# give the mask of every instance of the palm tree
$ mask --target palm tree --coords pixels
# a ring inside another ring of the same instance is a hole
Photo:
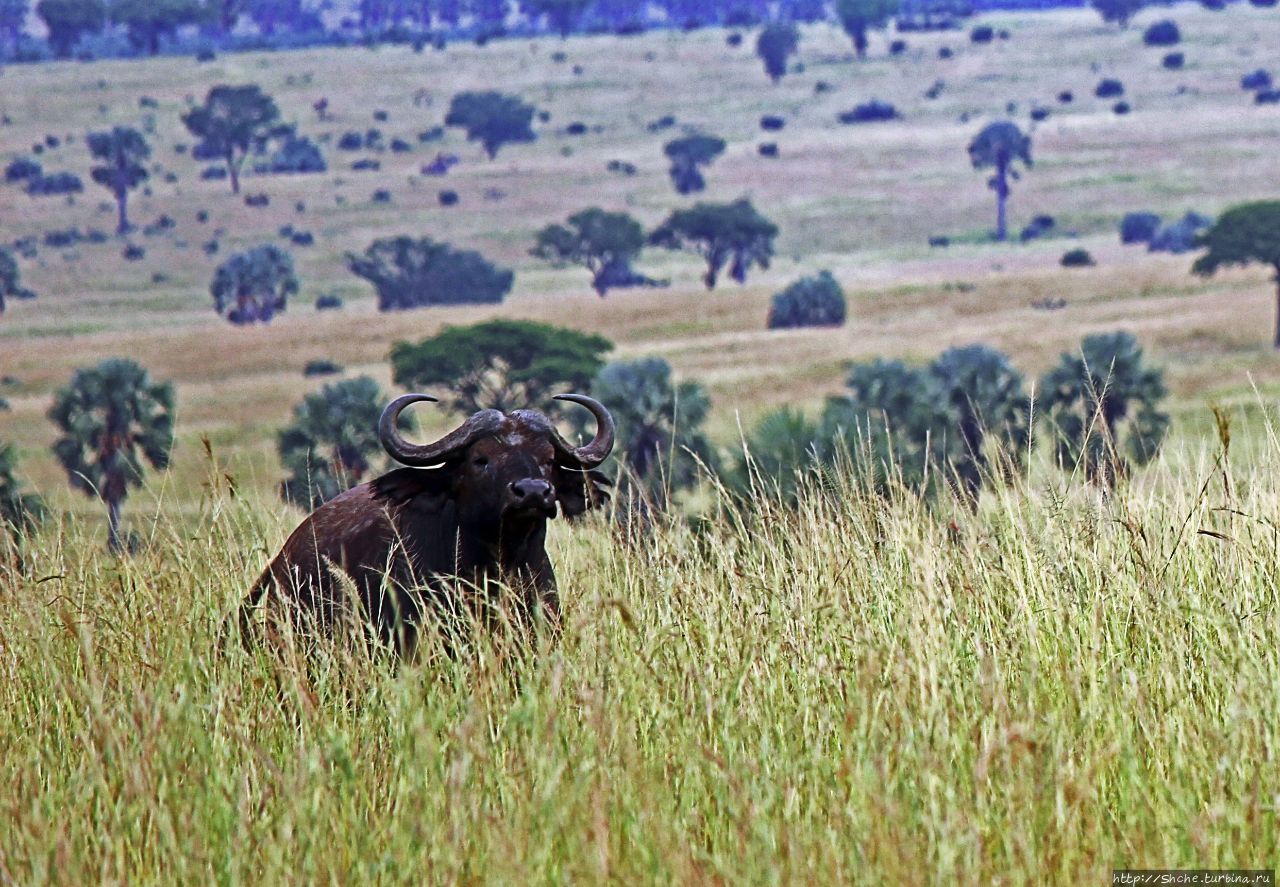
[[[1130,333],[1119,331],[1084,337],[1078,354],[1064,353],[1059,362],[1039,382],[1045,418],[1055,433],[1057,462],[1067,470],[1081,466],[1089,480],[1109,488],[1129,473],[1130,462],[1141,466],[1155,457],[1168,429],[1169,416],[1158,408],[1166,392],[1162,371],[1142,365],[1142,349]]]
[[[969,145],[968,152],[974,169],[993,168],[994,173],[987,183],[996,194],[997,202],[997,220],[996,239],[1003,242],[1007,237],[1006,203],[1010,192],[1009,179],[1017,180],[1020,176],[1014,164],[1020,161],[1028,167],[1032,166],[1031,149],[1031,139],[1010,121],[996,121],[985,126]]]
[[[86,140],[93,158],[103,163],[91,169],[92,180],[111,191],[117,204],[118,214],[117,234],[122,235],[128,233],[129,227],[127,212],[128,192],[148,179],[149,175],[144,163],[150,156],[150,148],[142,134],[133,128],[118,126],[109,131],[89,133]]]
[[[30,493],[23,492],[15,476],[16,460],[14,448],[9,444],[0,444],[0,530],[7,530],[15,534],[31,529],[44,515],[44,504],[40,497]]]
[[[280,457],[289,474],[281,487],[281,494],[287,501],[308,508],[314,508],[366,478],[382,450],[377,431],[378,424],[385,398],[375,380],[363,376],[326,385],[320,392],[309,395],[294,408],[294,422],[279,433],[277,444]]]
[[[114,552],[121,551],[120,510],[131,486],[141,485],[144,460],[160,471],[167,467],[173,442],[174,393],[171,384],[153,382],[144,368],[129,359],[109,358],[95,367],[76,370],[69,386],[59,391],[48,416],[63,434],[53,445],[53,451],[67,474],[72,487],[107,503],[109,526],[109,547]]]

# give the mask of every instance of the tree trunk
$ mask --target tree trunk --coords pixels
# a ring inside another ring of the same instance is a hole
[[[1277,318],[1274,342],[1274,347],[1280,350],[1280,264],[1276,268],[1277,298]]]
[[[232,155],[228,153],[226,160],[228,171],[233,193],[238,195],[240,191],[239,176],[239,171]]]
[[[858,25],[853,28],[853,41],[856,54],[859,59],[865,59],[868,47],[867,30],[865,26]]]
[[[109,549],[114,555],[122,552],[124,548],[123,540],[120,533],[120,514],[121,504],[118,499],[112,498],[107,501],[108,513],[108,543]]]
[[[116,191],[116,197],[118,209],[118,218],[117,235],[125,235],[129,229],[127,214],[128,190],[126,189]]]
[[[1009,191],[1007,181],[1007,166],[999,165],[996,170],[996,177],[995,189],[997,196],[997,222],[996,237],[997,241],[1004,242],[1007,238],[1007,209],[1006,204]]]

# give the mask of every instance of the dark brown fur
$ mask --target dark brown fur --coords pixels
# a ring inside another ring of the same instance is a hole
[[[343,618],[358,614],[374,633],[406,657],[413,654],[426,618],[439,617],[487,618],[498,585],[515,590],[513,615],[525,623],[540,613],[558,624],[559,604],[555,575],[545,549],[546,521],[558,512],[571,518],[606,500],[603,476],[558,453],[547,433],[548,424],[542,415],[519,410],[504,417],[497,432],[480,438],[436,468],[401,468],[349,490],[316,509],[290,536],[240,607],[241,633],[251,633],[254,610],[265,604],[270,617],[285,615],[297,626],[329,631]]]

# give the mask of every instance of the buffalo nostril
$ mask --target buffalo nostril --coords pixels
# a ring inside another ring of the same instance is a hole
[[[551,486],[548,482],[541,480],[523,480],[510,483],[510,488],[516,499],[521,502],[539,498],[549,498],[551,491]]]

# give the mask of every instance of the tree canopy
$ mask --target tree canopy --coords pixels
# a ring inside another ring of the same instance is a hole
[[[1277,289],[1277,320],[1274,341],[1275,347],[1280,348],[1280,200],[1266,200],[1237,205],[1226,210],[1208,230],[1200,234],[1199,243],[1208,251],[1196,260],[1192,269],[1197,275],[1210,276],[1223,266],[1257,264],[1269,265],[1273,270]]]
[[[770,23],[763,28],[757,40],[756,51],[763,63],[767,74],[774,83],[778,82],[786,72],[788,61],[799,45],[799,32],[795,25],[789,22]]]
[[[865,57],[868,45],[867,33],[871,29],[883,28],[899,10],[899,0],[836,0],[835,11],[842,27],[852,41],[859,59]]]
[[[433,391],[449,409],[468,414],[489,408],[505,411],[520,408],[548,409],[552,394],[587,389],[604,364],[603,356],[613,345],[601,336],[537,322],[513,320],[495,320],[469,326],[446,326],[440,333],[417,343],[398,342],[390,351],[394,382],[404,388]]]
[[[1127,27],[1132,17],[1145,6],[1145,0],[1091,0],[1091,5],[1099,14],[1105,22],[1119,24],[1122,28]]]
[[[167,467],[173,440],[174,391],[168,382],[153,382],[145,369],[130,359],[110,358],[93,367],[76,370],[69,385],[57,392],[48,416],[61,433],[52,450],[66,473],[71,487],[105,502],[108,508],[110,548],[117,552],[124,546],[119,527],[120,508],[131,487],[141,486],[145,461],[158,470]]]
[[[365,480],[378,462],[383,451],[378,436],[378,422],[387,399],[373,378],[363,376],[326,385],[318,392],[308,395],[293,409],[293,421],[278,433],[277,450],[288,475],[281,485],[281,495],[285,500],[304,508],[313,509],[347,489]]]
[[[217,267],[210,288],[216,311],[230,322],[237,325],[267,322],[286,309],[288,298],[299,291],[299,283],[290,253],[273,244],[263,244],[232,256]]]
[[[205,156],[222,158],[226,165],[233,193],[239,193],[239,174],[245,159],[252,148],[277,132],[280,125],[280,113],[275,101],[256,84],[238,85],[216,85],[209,91],[202,105],[193,108],[182,116],[183,123],[192,134],[201,140],[195,151]]]
[[[16,466],[16,453],[12,445],[7,443],[0,443],[0,531],[5,531],[11,535],[21,535],[31,530],[44,516],[46,509],[41,497],[23,490],[21,485],[15,476]]]
[[[431,239],[398,236],[377,239],[361,254],[347,254],[346,261],[351,272],[370,282],[376,288],[379,310],[385,311],[452,304],[500,303],[513,286],[514,274],[511,270],[494,265],[477,252],[458,249]]]
[[[678,138],[668,142],[664,147],[664,152],[671,162],[669,173],[678,193],[687,194],[703,190],[705,186],[705,180],[702,174],[702,168],[713,162],[726,149],[726,141],[716,136],[701,134],[695,134]]]
[[[974,169],[992,168],[994,172],[987,185],[995,192],[997,200],[997,217],[996,240],[1003,241],[1007,239],[1007,200],[1011,192],[1009,181],[1021,177],[1015,165],[1019,160],[1029,168],[1032,164],[1030,136],[1025,134],[1012,121],[997,121],[989,124],[982,129],[968,146],[968,153]]]
[[[171,37],[180,27],[209,21],[211,11],[202,0],[112,0],[110,11],[113,20],[125,25],[130,43],[135,49],[144,50],[153,55],[158,54],[161,37]]]
[[[645,232],[639,222],[625,212],[609,212],[594,206],[571,215],[566,225],[552,224],[538,232],[531,255],[559,264],[583,265],[592,275],[592,287],[602,298],[610,287],[635,277],[630,265],[646,244]]]
[[[1169,417],[1158,407],[1166,392],[1162,371],[1143,364],[1143,350],[1131,334],[1119,331],[1084,337],[1078,353],[1063,353],[1057,365],[1044,374],[1039,385],[1042,414],[1053,435],[1057,461],[1064,470],[1082,470],[1089,480],[1107,488],[1128,475],[1131,463],[1142,466],[1155,457],[1168,429]]]
[[[117,126],[108,131],[89,133],[86,139],[92,157],[101,163],[91,168],[92,180],[110,191],[116,201],[118,215],[117,234],[126,234],[129,229],[127,209],[129,191],[133,190],[149,178],[145,163],[152,152],[143,134],[130,127]]]
[[[545,17],[551,25],[563,38],[573,32],[585,11],[591,6],[592,0],[521,0],[521,8],[532,17]]]
[[[104,0],[40,0],[36,6],[37,15],[43,20],[48,30],[48,40],[55,54],[60,58],[68,58],[84,34],[101,31],[107,21],[107,8]]]
[[[767,269],[772,258],[778,227],[759,213],[746,198],[723,204],[699,203],[691,208],[674,211],[650,236],[650,243],[660,247],[693,251],[706,260],[707,270],[703,278],[707,289],[713,289],[723,268],[728,264],[730,276],[739,283],[743,283],[752,264]]]
[[[494,159],[501,147],[507,144],[533,142],[537,138],[530,126],[536,109],[516,97],[493,91],[459,93],[454,96],[444,121],[447,126],[456,126],[465,130],[468,141],[479,141],[490,159]]]

